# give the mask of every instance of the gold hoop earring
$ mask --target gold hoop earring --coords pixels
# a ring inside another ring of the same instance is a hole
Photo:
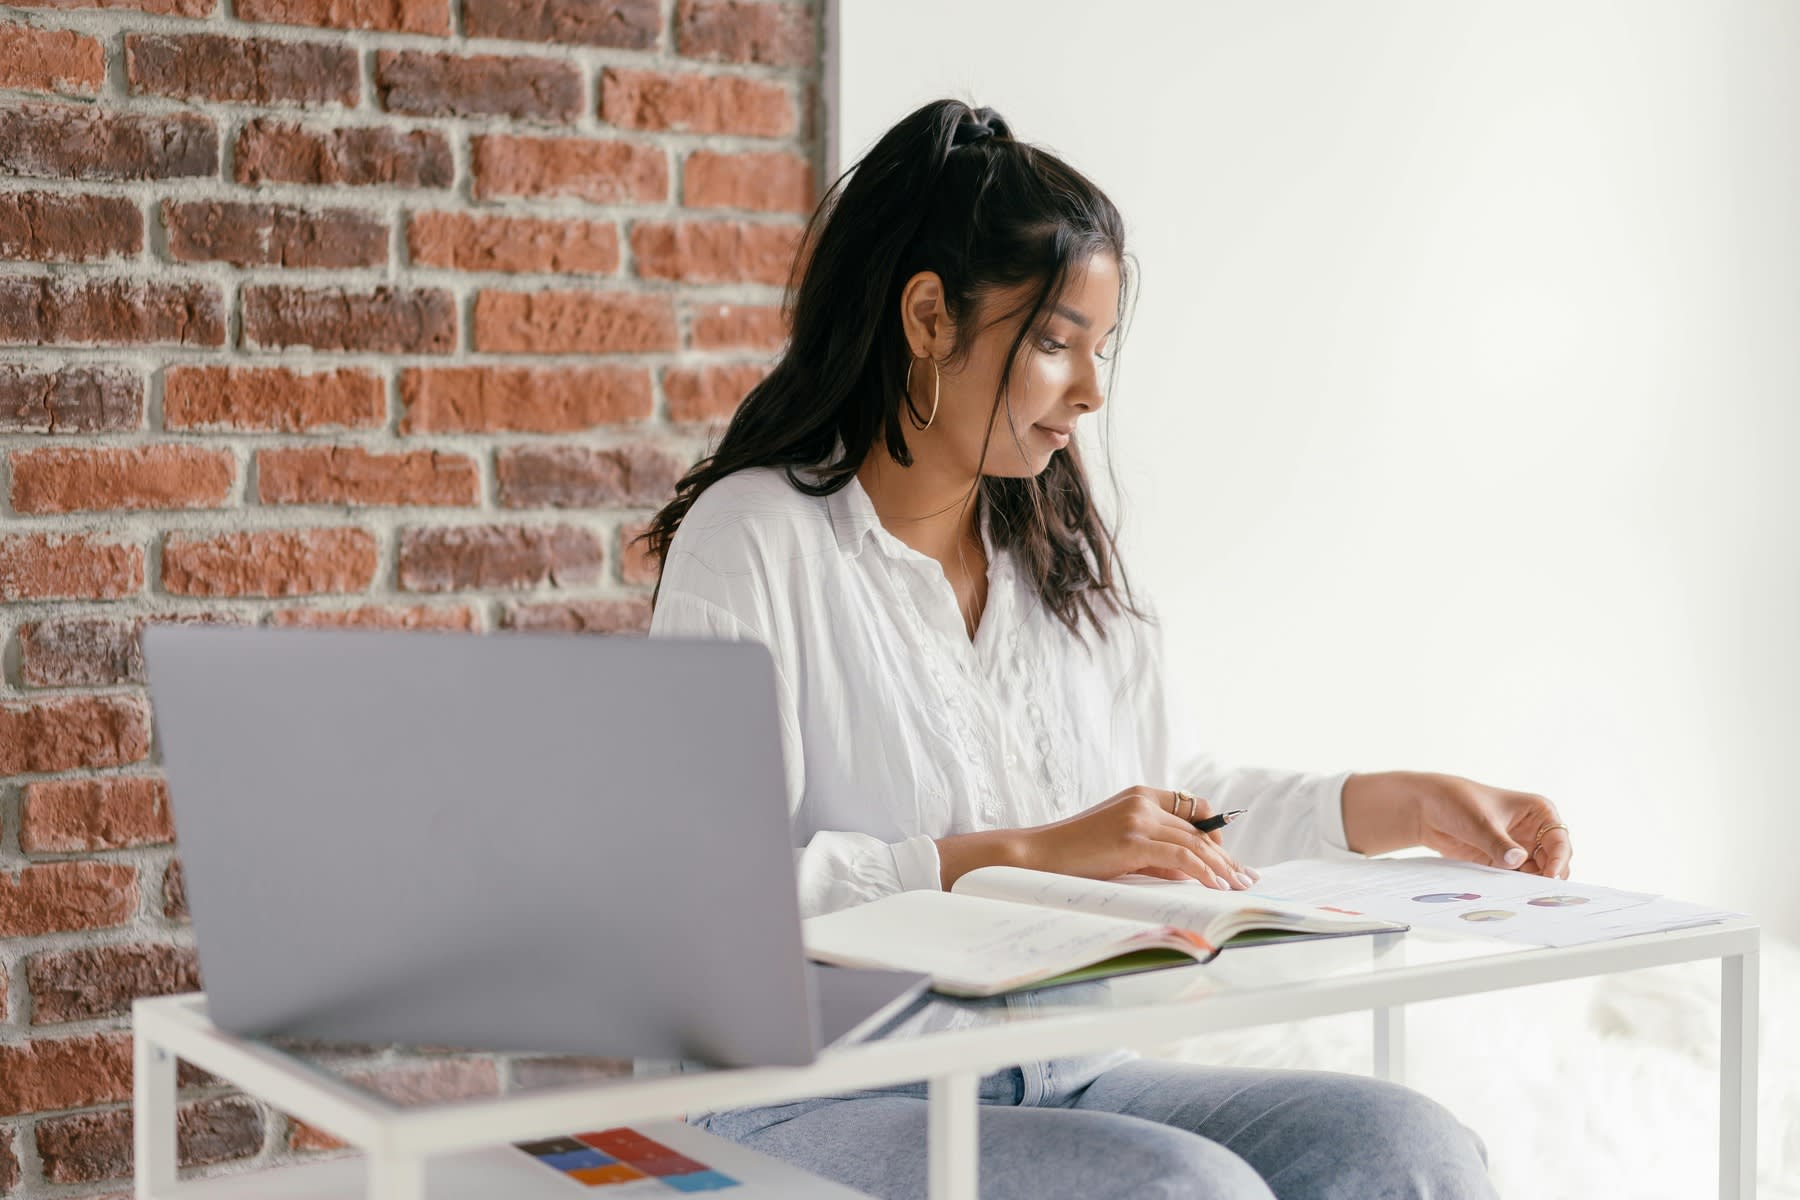
[[[923,424],[918,424],[916,416],[913,416],[910,392],[910,378],[913,365],[918,361],[915,357],[909,363],[904,386],[907,399],[907,410],[909,417],[920,430],[927,429],[935,419],[940,396],[941,372],[935,361],[931,360],[934,370],[933,404],[930,415]]]

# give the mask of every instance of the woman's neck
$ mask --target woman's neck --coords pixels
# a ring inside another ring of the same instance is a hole
[[[912,467],[900,467],[879,442],[872,447],[856,473],[885,529],[905,544],[949,566],[972,551],[979,557],[982,545],[977,530],[974,480],[933,466],[915,457]]]

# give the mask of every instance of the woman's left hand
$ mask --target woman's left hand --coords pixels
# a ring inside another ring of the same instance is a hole
[[[1568,879],[1572,850],[1567,828],[1543,829],[1563,821],[1554,805],[1542,795],[1499,789],[1456,776],[1434,774],[1415,778],[1420,843],[1446,857],[1560,879]],[[1518,852],[1510,862],[1507,856],[1513,850]]]

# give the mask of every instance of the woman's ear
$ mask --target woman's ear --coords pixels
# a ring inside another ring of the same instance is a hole
[[[952,343],[952,323],[945,304],[941,279],[935,272],[923,271],[912,276],[903,287],[900,305],[904,336],[911,352],[915,357],[922,354],[940,360],[948,354]]]

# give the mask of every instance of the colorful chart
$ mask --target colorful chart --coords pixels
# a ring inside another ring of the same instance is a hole
[[[1473,900],[1481,898],[1478,894],[1468,893],[1431,893],[1411,897],[1414,901],[1424,903],[1444,903]]]
[[[713,1191],[739,1186],[737,1180],[649,1138],[635,1130],[623,1127],[513,1144],[517,1148],[582,1185],[594,1187],[650,1181],[683,1194]]]
[[[1543,907],[1563,907],[1583,904],[1589,902],[1589,897],[1561,895],[1553,895],[1534,898],[1527,901],[1528,905]]]
[[[1509,919],[1516,915],[1513,911],[1496,909],[1474,910],[1460,914],[1461,919],[1474,922],[1489,922]]]

